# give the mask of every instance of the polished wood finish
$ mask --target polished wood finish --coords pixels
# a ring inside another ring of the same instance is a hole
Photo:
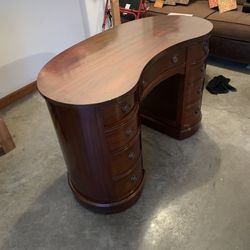
[[[208,49],[208,40],[212,25],[207,21],[195,17],[173,16],[159,16],[134,21],[118,26],[113,29],[97,35],[72,47],[55,57],[43,68],[38,77],[38,89],[45,98],[52,117],[68,170],[68,178],[69,184],[76,198],[81,204],[98,212],[108,213],[121,211],[130,206],[137,200],[143,187],[144,179],[141,144],[141,120],[145,124],[176,138],[185,138],[193,134],[199,127],[201,116],[200,111],[206,60]]]
[[[202,41],[212,28],[212,24],[210,22],[197,17],[171,16],[160,16],[156,17],[151,17],[127,23],[106,31],[79,43],[60,54],[53,59],[43,68],[38,77],[39,87],[40,92],[50,99],[61,103],[77,105],[87,105],[101,103],[118,98],[126,94],[131,90],[138,87],[138,83],[143,70],[148,63],[153,62],[172,47],[177,44],[181,47],[195,44]],[[198,39],[194,42],[191,40]]]
[[[0,109],[6,107],[11,104],[22,98],[27,95],[31,93],[36,91],[37,89],[37,82],[35,81],[21,88],[6,96],[2,98],[0,98]]]
[[[176,138],[181,139],[187,138],[193,134],[198,130],[201,119],[201,102],[204,85],[205,70],[206,64],[206,59],[208,55],[208,39],[204,36],[202,41],[197,40],[196,43],[191,45],[186,48],[185,55],[183,50],[175,46],[166,52],[167,53],[165,65],[161,59],[162,58],[156,59],[156,63],[152,62],[145,67],[143,76],[142,77],[142,85],[146,87],[142,91],[141,97],[145,97],[143,91],[147,97],[141,104],[141,114],[142,122],[147,125],[164,133]],[[165,66],[165,72],[162,67],[156,67],[155,64],[158,65],[158,61]],[[150,73],[152,72],[151,68],[154,68],[154,72],[155,80]],[[152,77],[148,80],[146,79],[147,73]],[[169,58],[175,58],[175,63],[170,61]],[[182,61],[184,57],[186,61]],[[175,57],[179,58],[177,61]]]

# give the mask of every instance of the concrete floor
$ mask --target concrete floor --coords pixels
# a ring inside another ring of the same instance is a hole
[[[44,249],[87,250],[100,249],[181,250],[250,250],[250,78],[248,74],[209,65],[207,69],[207,80],[221,73],[231,79],[231,83],[238,88],[238,92],[215,96],[204,92],[202,128],[191,138],[181,141],[175,140],[143,126],[143,139],[144,163],[147,175],[144,190],[137,204],[122,213],[110,215],[95,214],[82,207],[75,201],[66,181],[66,168],[45,103],[37,93],[2,111],[6,122],[14,138],[17,148],[11,152],[0,157],[0,249]]]

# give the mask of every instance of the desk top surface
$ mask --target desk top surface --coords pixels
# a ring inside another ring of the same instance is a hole
[[[92,37],[75,45],[56,56],[45,65],[38,76],[38,88],[41,94],[54,101],[66,104],[81,105],[86,105],[100,103],[114,99],[125,94],[135,87],[144,68],[150,60],[160,53],[176,44],[207,35],[212,29],[212,24],[208,21],[197,17],[175,16],[158,16],[138,20],[126,23]]]

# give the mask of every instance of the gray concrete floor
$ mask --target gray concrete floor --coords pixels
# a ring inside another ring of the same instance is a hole
[[[14,138],[17,148],[11,152],[0,157],[0,249],[64,249],[68,250],[85,249],[138,249],[143,250],[154,249],[175,250],[179,249],[196,250],[250,250],[250,106],[250,79],[248,74],[209,65],[207,69],[207,80],[221,73],[231,79],[231,83],[238,88],[238,92],[215,96],[205,91],[203,105],[203,115],[202,128],[191,138],[181,141],[175,140],[143,126],[143,139],[144,163],[147,175],[144,190],[137,204],[122,213],[110,215],[95,214],[82,207],[75,201],[66,181],[66,168],[45,103],[38,94],[32,95],[2,111],[6,122]]]

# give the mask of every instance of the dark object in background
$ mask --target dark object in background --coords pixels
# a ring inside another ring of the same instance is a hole
[[[230,79],[225,77],[221,75],[220,75],[216,77],[215,77],[210,81],[206,87],[207,90],[212,94],[221,94],[228,93],[230,91],[235,92],[238,90],[229,84],[230,80]]]
[[[121,21],[122,23],[138,19],[142,17],[146,17],[147,15],[147,7],[146,0],[119,0],[120,12],[121,17]]]
[[[249,13],[250,13],[250,0],[249,0],[245,3],[244,4],[242,8],[242,12]]]
[[[119,3],[120,7],[125,8],[125,7],[128,3],[130,5],[130,9],[134,10],[138,10],[140,7],[140,0],[119,0]]]

